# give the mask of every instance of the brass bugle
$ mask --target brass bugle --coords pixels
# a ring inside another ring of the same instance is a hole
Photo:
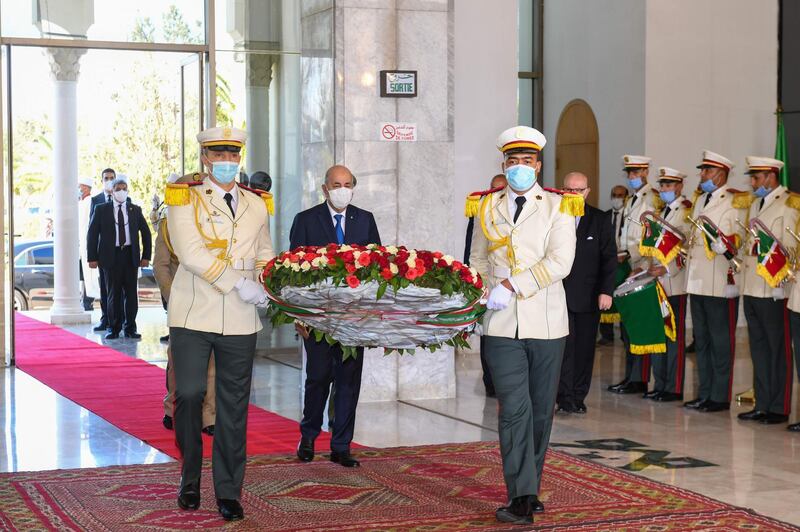
[[[629,221],[641,226],[643,225],[641,221],[635,219],[629,216],[626,219],[626,221]]]
[[[746,233],[754,238],[754,239],[757,238],[757,232],[751,227],[745,225],[737,218],[735,221],[737,225],[738,225],[743,229],[744,229]]]
[[[800,235],[799,235],[789,227],[788,226],[784,229],[798,242],[800,242]]]

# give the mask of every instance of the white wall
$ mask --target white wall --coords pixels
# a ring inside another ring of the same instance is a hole
[[[559,117],[566,104],[577,97],[589,102],[597,120],[599,132],[600,208],[610,208],[609,196],[612,186],[623,182],[621,156],[626,153],[642,153],[645,148],[645,25],[646,3],[641,0],[559,0],[546,2],[544,10],[544,133],[548,140],[544,153],[544,178],[547,185],[552,186],[554,182],[556,134]],[[674,41],[677,35],[671,35],[670,41]]]
[[[464,199],[472,191],[488,188],[491,177],[500,171],[501,157],[495,146],[495,140],[500,132],[515,125],[517,120],[517,0],[486,1],[482,0],[458,0],[454,3],[454,72],[455,98],[454,123],[455,175],[453,193],[456,200],[453,204],[455,222],[449,251],[461,260],[467,221],[463,214]]]
[[[776,120],[774,115],[776,103],[778,2],[773,0],[648,0],[647,22],[646,123],[646,153],[654,158],[654,165],[678,168],[690,175],[684,190],[690,197],[698,182],[696,166],[701,158],[701,151],[708,148],[733,160],[736,166],[729,182],[736,188],[750,188],[743,174],[745,156],[754,154],[772,156],[774,151]]]

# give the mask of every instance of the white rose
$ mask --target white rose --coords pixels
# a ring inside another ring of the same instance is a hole
[[[449,267],[453,263],[455,259],[451,256],[450,255],[446,255],[444,256],[443,256],[441,260],[443,260]]]
[[[300,266],[300,270],[304,271],[304,272],[309,270],[311,269],[311,265],[308,261],[304,261]]]
[[[470,266],[469,271],[473,278],[477,278],[477,271],[475,268],[471,267]]]
[[[300,265],[296,263],[292,263],[291,265],[291,269],[296,272],[299,272],[300,270]]]
[[[353,248],[349,245],[343,245],[339,248],[340,252],[345,252],[353,250]]]
[[[298,257],[303,257],[305,254],[305,252],[303,251],[299,251],[297,254]]]
[[[317,253],[321,255],[326,255],[327,253],[327,249],[323,247],[318,250]]]
[[[397,254],[398,250],[399,251],[397,247],[395,246],[387,246],[386,249],[387,252],[391,254]]]
[[[283,261],[282,265],[287,268],[291,267],[291,262],[288,258]]]
[[[397,274],[399,270],[396,264],[392,262],[392,263],[389,264],[389,269],[392,274],[395,275]]]
[[[409,267],[410,268],[415,268],[416,266],[416,258],[415,256],[411,256],[407,259],[406,263]]]

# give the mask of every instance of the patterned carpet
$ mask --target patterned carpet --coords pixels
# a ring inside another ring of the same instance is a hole
[[[249,459],[243,503],[247,519],[227,525],[216,515],[209,471],[205,473],[201,510],[184,513],[176,508],[177,463],[0,475],[0,527],[4,530],[195,530],[229,528],[238,530],[395,531],[401,530],[452,531],[526,530],[531,527],[500,526],[494,519],[494,508],[505,499],[498,448],[496,442],[475,443],[358,451],[363,467],[351,471],[320,458],[308,465],[286,456],[256,456]],[[557,452],[550,452],[541,496],[547,512],[536,516],[535,530],[754,531],[796,530],[800,529],[709,498]]]

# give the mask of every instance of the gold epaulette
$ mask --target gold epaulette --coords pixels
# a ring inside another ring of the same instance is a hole
[[[240,189],[248,191],[261,197],[264,202],[267,209],[269,215],[274,215],[274,199],[273,195],[269,192],[263,190],[250,188],[240,183],[237,183]]]
[[[189,191],[190,187],[202,184],[202,180],[197,182],[183,183],[168,183],[166,187],[164,201],[168,206],[184,206],[189,204],[190,200]]]
[[[584,215],[584,207],[585,203],[582,195],[551,188],[543,187],[545,191],[556,194],[561,196],[561,201],[559,207],[560,212],[576,217]]]
[[[744,191],[736,191],[730,190],[733,194],[732,206],[737,209],[749,209],[754,200],[754,196],[752,193]]]
[[[800,194],[795,193],[793,192],[789,192],[789,196],[786,201],[786,205],[793,209],[800,210]]]
[[[481,198],[490,194],[503,190],[505,186],[483,191],[472,192],[466,199],[464,212],[466,217],[471,218],[477,215],[479,211],[479,206]]]

